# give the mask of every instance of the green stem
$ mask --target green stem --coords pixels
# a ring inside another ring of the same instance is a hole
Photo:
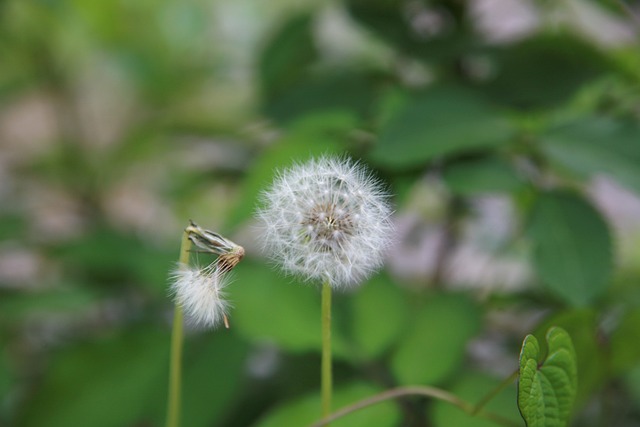
[[[515,380],[519,374],[519,370],[516,370],[508,377],[504,380],[497,386],[483,397],[473,408],[470,413],[471,415],[475,415],[479,413],[487,403],[491,400]]]
[[[181,306],[176,303],[174,314],[171,340],[169,384],[167,411],[167,427],[178,427],[180,418],[181,397],[182,367],[183,326],[183,311]],[[182,238],[179,260],[179,268],[187,267],[189,260],[189,253],[191,246],[191,242],[188,237],[188,233],[185,229]]]
[[[311,425],[310,427],[321,427],[329,425],[329,423],[345,416],[351,413],[384,401],[408,395],[417,395],[430,397],[447,402],[456,406],[471,416],[475,406],[446,391],[434,387],[424,386],[407,386],[388,390],[357,402],[341,409],[330,416],[326,416],[321,420]],[[497,414],[482,410],[475,415],[477,416],[492,421],[497,424],[507,427],[518,427],[522,425]]]
[[[332,388],[332,371],[331,348],[331,287],[328,282],[324,282],[322,288],[322,349],[321,372],[321,385],[322,407],[322,416],[325,417],[329,416],[331,412]]]

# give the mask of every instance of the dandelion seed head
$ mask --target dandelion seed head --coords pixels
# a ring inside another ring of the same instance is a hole
[[[327,280],[333,287],[346,287],[358,284],[379,267],[382,263],[384,251],[389,245],[392,228],[390,220],[391,211],[387,196],[379,182],[371,176],[363,166],[347,158],[322,157],[304,164],[296,165],[278,174],[271,188],[263,193],[263,207],[257,214],[265,230],[262,237],[265,252],[287,272],[312,280]]]
[[[224,287],[229,283],[227,275],[220,271],[216,264],[203,268],[188,267],[180,264],[171,274],[171,290],[174,296],[175,302],[183,308],[186,318],[193,323],[206,327],[216,327],[222,322],[229,308],[229,304],[225,297]]]

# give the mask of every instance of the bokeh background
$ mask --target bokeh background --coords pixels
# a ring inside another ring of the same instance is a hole
[[[189,327],[185,350],[184,427],[303,426],[319,417],[319,289],[278,273],[257,249],[252,215],[275,170],[319,154],[346,153],[368,165],[387,184],[395,206],[396,244],[388,250],[386,269],[356,291],[334,296],[335,407],[399,384],[434,384],[473,402],[516,370],[520,345],[528,332],[542,338],[549,325],[560,325],[570,332],[578,354],[579,389],[574,426],[640,426],[640,7],[637,1],[607,0],[269,0],[141,0],[137,1],[1,0],[0,5],[0,425],[34,427],[139,427],[164,425],[172,303],[167,292],[167,274],[176,262],[182,230],[190,218],[246,247],[248,255],[238,267],[228,295],[233,302],[230,330],[203,331]],[[419,399],[406,399],[369,408],[335,426],[478,427],[494,424],[469,417],[449,405]],[[488,407],[524,426],[517,411],[515,384],[494,398]]]

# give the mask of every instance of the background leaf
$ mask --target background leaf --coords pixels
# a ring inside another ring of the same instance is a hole
[[[88,289],[88,286],[82,287],[77,287],[43,291],[26,294],[17,292],[12,293],[8,292],[1,294],[0,305],[0,319],[4,322],[13,323],[33,316],[37,312],[43,318],[52,313],[66,313],[71,314],[84,313],[93,308],[100,301],[99,294]]]
[[[636,192],[640,193],[640,126],[637,122],[627,121],[616,121],[609,118],[599,117],[589,117],[571,122],[552,128],[542,136],[541,148],[548,157],[565,168],[585,176],[590,176],[600,173],[608,174],[621,184]]]
[[[405,335],[398,344],[397,349],[392,357],[391,366],[394,374],[401,384],[423,384],[436,385],[441,383],[455,372],[463,360],[467,341],[479,331],[480,317],[480,311],[470,299],[462,295],[450,294],[434,295],[419,310],[409,322],[410,326]]]
[[[288,124],[305,117],[316,114],[326,114],[330,112],[339,112],[351,114],[355,117],[366,117],[371,113],[374,105],[374,96],[375,92],[373,76],[348,70],[342,70],[336,73],[319,76],[312,76],[300,82],[289,84],[283,92],[272,98],[267,99],[262,108],[265,114],[276,122]]]
[[[7,414],[8,402],[6,401],[9,397],[9,393],[13,382],[11,366],[8,356],[5,350],[5,340],[0,334],[0,344],[2,344],[0,352],[0,422],[9,425],[9,414]]]
[[[229,412],[232,403],[236,400],[243,389],[243,381],[247,359],[248,347],[228,330],[205,334],[197,339],[189,339],[186,344],[184,359],[182,419],[182,425],[194,427],[206,427],[221,421]],[[156,424],[161,425],[165,418],[165,408],[161,408],[161,416]]]
[[[263,93],[268,96],[274,96],[302,77],[307,70],[307,68],[317,56],[312,36],[312,17],[309,13],[290,18],[272,37],[266,47],[261,52],[259,64],[259,75]]]
[[[455,58],[467,49],[474,48],[478,41],[473,35],[469,25],[464,18],[465,9],[456,3],[446,2],[438,2],[437,6],[426,10],[432,13],[432,18],[439,21],[439,25],[433,25],[427,36],[416,30],[414,23],[408,14],[402,1],[396,0],[386,0],[373,2],[365,0],[348,0],[346,5],[351,16],[387,43],[394,49],[418,59],[429,61],[446,61]],[[425,12],[417,8],[414,13],[418,11]]]
[[[495,427],[496,423],[479,417],[470,415],[451,404],[438,400],[433,402],[433,412],[431,417],[434,427]],[[478,402],[501,383],[501,380],[484,374],[473,373],[464,376],[451,385],[449,391],[464,400],[473,404]],[[522,423],[515,398],[517,389],[515,383],[504,389],[492,399],[484,408],[489,411],[511,420],[516,425]]]
[[[304,397],[276,408],[257,424],[256,427],[306,426],[320,419],[321,404],[319,395],[316,394]],[[332,426],[341,427],[355,427],[369,425],[373,425],[381,427],[394,427],[399,421],[399,410],[392,400],[363,409],[331,423]],[[381,391],[381,390],[363,383],[352,383],[336,389],[333,396],[333,407],[337,409],[364,398],[369,397]]]
[[[522,187],[524,183],[515,170],[506,160],[496,156],[487,156],[485,157],[475,158],[452,162],[446,166],[443,172],[443,178],[447,186],[455,193],[461,195],[471,195],[485,193],[497,193],[514,191]]]
[[[509,123],[491,104],[469,91],[459,88],[445,86],[432,88],[411,98],[403,108],[390,118],[380,131],[379,139],[370,154],[372,161],[389,169],[399,170],[421,166],[434,158],[501,145],[507,143],[511,134]]]
[[[534,245],[533,260],[537,273],[550,290],[572,305],[584,305],[592,302],[605,291],[610,279],[613,261],[611,238],[605,221],[591,204],[576,194],[563,191],[554,191],[541,194],[532,210],[528,233]]]
[[[636,308],[628,311],[623,315],[617,328],[612,334],[610,339],[611,351],[611,368],[614,373],[623,374],[636,365],[640,363],[640,349],[633,344],[640,341],[640,309]]]
[[[541,34],[511,45],[504,49],[496,51],[494,55],[495,65],[494,75],[489,78],[486,84],[481,86],[494,99],[517,108],[548,108],[565,101],[576,93],[583,85],[603,74],[611,67],[608,61],[596,48],[582,40],[568,34]]]
[[[161,406],[163,402],[153,401],[157,390],[166,388],[166,372],[168,364],[169,336],[152,329],[140,329],[93,343],[80,344],[58,354],[44,378],[44,382],[32,398],[28,412],[22,414],[20,424],[26,427],[84,425],[96,427],[119,427],[140,422],[147,418],[146,412],[150,406]]]
[[[350,323],[354,342],[358,349],[366,358],[371,359],[378,357],[393,344],[398,340],[402,330],[406,325],[407,316],[406,307],[406,301],[400,289],[387,275],[381,274],[374,277],[365,283],[351,296],[352,316]]]
[[[320,298],[319,287],[311,283],[302,283],[293,278],[283,276],[267,266],[244,260],[241,268],[236,269],[233,290],[229,290],[229,297],[236,308],[232,312],[230,318],[231,323],[237,326],[240,333],[255,341],[271,342],[288,351],[297,352],[321,349]],[[333,345],[336,355],[345,355],[346,343],[339,330],[334,330],[332,335],[334,339]],[[254,319],[262,319],[258,323]]]

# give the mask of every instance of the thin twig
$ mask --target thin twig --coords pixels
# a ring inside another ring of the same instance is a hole
[[[471,411],[471,415],[475,415],[479,413],[483,409],[485,405],[515,380],[519,374],[519,370],[515,370],[511,375],[504,380],[497,386],[483,397],[479,402],[475,404],[473,410]]]
[[[442,234],[436,256],[435,266],[431,280],[431,286],[438,288],[442,286],[448,264],[452,254],[456,246],[458,238],[458,234],[456,228],[461,202],[456,196],[452,196],[447,202]]]
[[[472,414],[475,409],[475,406],[446,391],[434,387],[424,386],[407,386],[388,390],[345,407],[329,416],[311,425],[310,427],[321,427],[325,426],[329,423],[345,416],[351,413],[387,400],[409,395],[417,395],[430,397],[453,404],[468,414]],[[481,410],[475,415],[507,427],[521,427],[521,425],[511,420],[494,413]]]
[[[635,25],[640,26],[640,17],[636,12],[636,11],[629,6],[624,0],[616,0],[616,2],[627,15],[634,21]]]

